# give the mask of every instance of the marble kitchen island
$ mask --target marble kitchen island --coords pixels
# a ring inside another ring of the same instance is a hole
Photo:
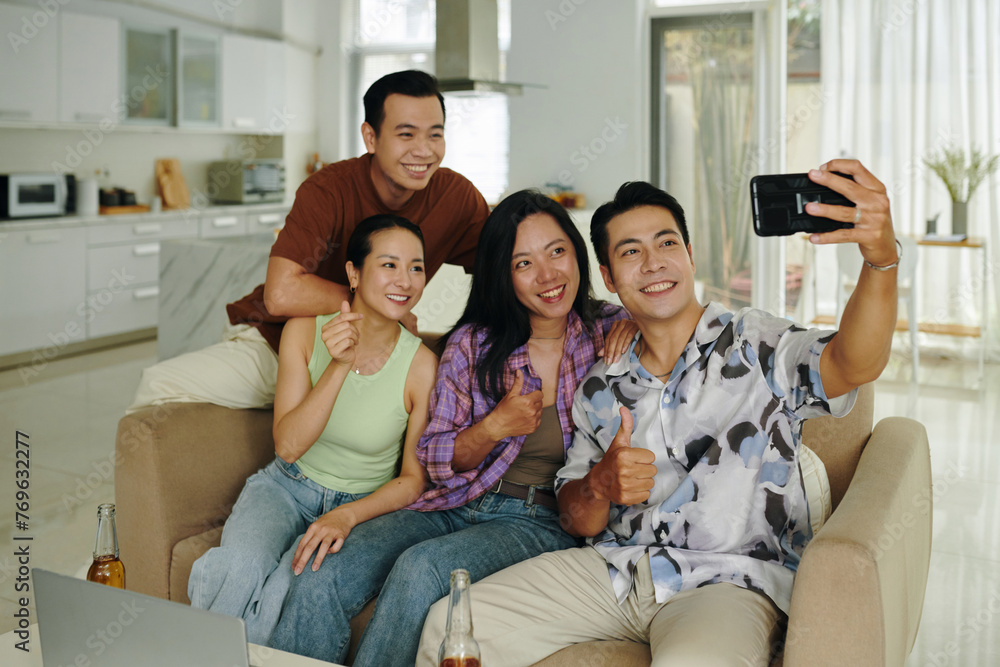
[[[260,235],[216,238],[192,238],[165,240],[160,243],[159,285],[158,358],[163,360],[219,342],[231,331],[225,306],[249,293],[265,279],[269,252],[274,240],[273,233]],[[414,309],[421,331],[447,331],[461,314],[469,293],[470,280],[461,267],[445,264],[426,287],[422,298]]]

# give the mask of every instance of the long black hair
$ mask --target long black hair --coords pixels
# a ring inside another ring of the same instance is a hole
[[[513,285],[511,262],[518,226],[525,218],[541,212],[552,217],[570,240],[575,250],[580,277],[579,288],[571,308],[582,318],[585,327],[591,328],[603,305],[595,296],[591,287],[589,255],[585,240],[564,208],[558,203],[534,189],[518,191],[501,201],[488,217],[481,232],[473,269],[471,290],[464,312],[447,337],[466,324],[472,325],[477,332],[485,331],[487,352],[477,365],[476,376],[481,393],[498,402],[507,394],[503,379],[506,361],[513,352],[528,341],[531,331],[528,311],[516,296]]]

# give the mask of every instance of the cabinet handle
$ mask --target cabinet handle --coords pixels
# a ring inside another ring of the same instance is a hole
[[[223,217],[215,218],[212,221],[212,226],[217,228],[228,227],[232,227],[237,225],[239,221],[238,217],[234,216],[227,217]]]
[[[274,213],[276,214],[263,214],[258,216],[258,223],[262,225],[271,225],[277,223],[281,221],[281,214]]]
[[[158,223],[141,223],[133,225],[133,233],[137,235],[146,235],[158,233],[162,231],[162,225]]]
[[[159,295],[159,289],[158,285],[153,287],[140,288],[133,290],[133,296],[135,300],[146,299],[156,297]]]
[[[158,254],[160,250],[160,244],[157,242],[147,244],[137,245],[133,247],[133,255],[137,257],[149,256]]]
[[[232,119],[233,127],[238,128],[251,128],[256,127],[256,123],[254,117],[236,117]]]
[[[28,233],[27,240],[29,244],[45,244],[56,243],[61,240],[61,234],[57,231],[39,231],[39,232]]]

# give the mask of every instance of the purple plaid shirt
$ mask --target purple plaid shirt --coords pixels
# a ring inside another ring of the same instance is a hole
[[[464,325],[450,338],[437,370],[437,381],[430,400],[430,420],[417,448],[418,459],[427,470],[431,486],[409,509],[428,511],[458,507],[480,496],[500,479],[520,452],[525,435],[502,439],[476,468],[458,473],[452,470],[455,437],[462,431],[485,418],[496,406],[495,401],[481,394],[475,373],[476,363],[485,353],[485,333],[473,334],[472,325]],[[575,310],[569,313],[564,357],[560,366],[556,405],[563,437],[564,451],[570,447],[574,429],[572,418],[573,398],[579,383],[597,359],[597,353],[604,348],[604,339],[614,322],[629,317],[623,308],[608,305],[595,323],[593,332],[588,332]],[[504,375],[504,386],[512,387],[516,371],[521,370],[524,376],[522,395],[541,389],[541,381],[530,366],[527,344],[516,349],[508,359]]]

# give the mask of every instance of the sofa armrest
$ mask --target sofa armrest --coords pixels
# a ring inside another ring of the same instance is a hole
[[[144,409],[124,417],[119,423],[116,444],[115,496],[120,553],[126,567],[128,589],[164,598],[170,598],[170,565],[173,548],[178,542],[223,524],[249,475],[274,458],[270,410],[234,410],[209,404],[169,403]]]
[[[919,422],[894,416],[878,422],[858,464],[857,471],[839,507],[805,550],[794,584],[785,649],[785,665],[902,665],[913,645],[922,609],[930,559],[932,494],[929,449],[926,431]]]

